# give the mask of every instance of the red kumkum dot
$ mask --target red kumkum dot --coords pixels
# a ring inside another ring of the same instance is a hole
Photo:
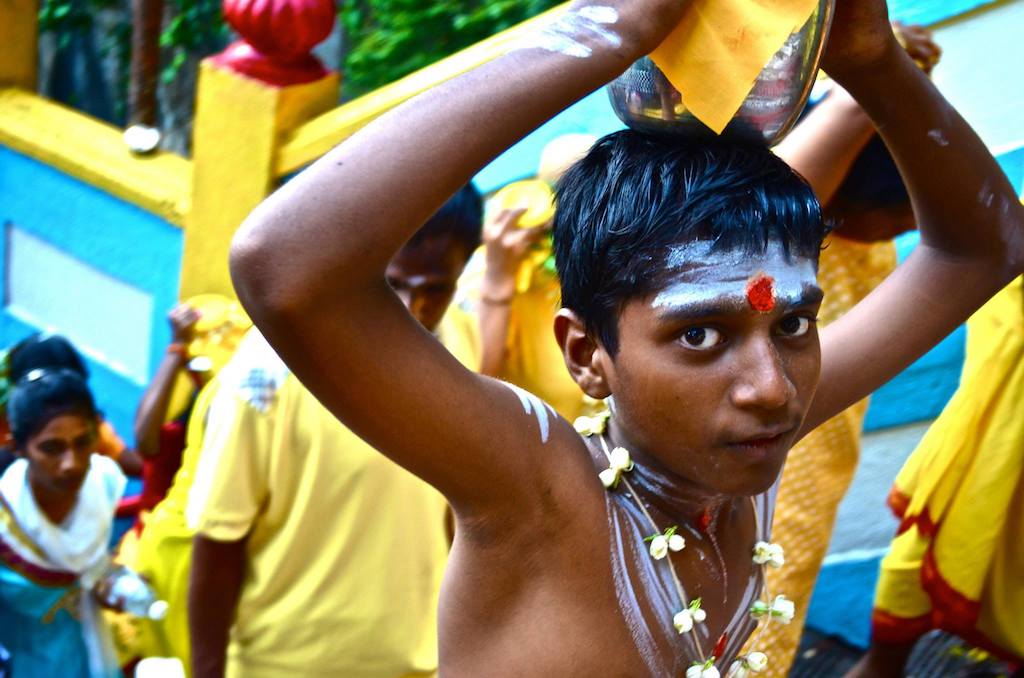
[[[774,280],[769,276],[765,275],[761,275],[749,282],[747,289],[747,298],[749,303],[754,310],[764,313],[772,311],[775,307],[776,300],[774,290]]]

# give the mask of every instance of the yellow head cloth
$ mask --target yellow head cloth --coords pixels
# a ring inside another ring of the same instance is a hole
[[[717,133],[721,133],[736,113],[751,90],[759,74],[792,33],[806,24],[819,0],[694,0],[680,24],[650,56],[682,96],[683,102],[694,116]]]

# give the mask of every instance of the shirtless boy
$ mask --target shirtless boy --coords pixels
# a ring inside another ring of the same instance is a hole
[[[355,135],[272,196],[250,216],[233,245],[232,269],[242,301],[275,349],[320,400],[369,443],[443,491],[455,510],[458,528],[440,607],[441,671],[446,676],[563,676],[718,675],[708,660],[725,674],[754,625],[747,611],[759,593],[760,569],[751,558],[756,541],[767,540],[771,492],[790,446],[805,432],[871,392],[940,340],[1024,268],[1024,213],[988,150],[894,40],[884,0],[840,0],[824,67],[872,116],[905,176],[923,238],[921,246],[876,292],[818,337],[813,320],[820,295],[814,280],[816,253],[825,230],[811,189],[766,151],[701,141],[671,142],[626,131],[605,140],[562,181],[554,238],[565,303],[554,326],[570,372],[588,395],[612,400],[608,428],[585,439],[535,397],[465,370],[407,313],[384,279],[387,262],[408,236],[462,184],[511,144],[651,51],[680,19],[684,0],[586,0],[573,4],[555,43],[539,39],[418,98]],[[642,539],[675,526],[686,546],[655,561]],[[609,473],[620,481],[609,491],[598,477],[610,468],[605,449],[627,449],[632,463]],[[690,631],[676,631],[677,615],[698,597],[707,616]]]

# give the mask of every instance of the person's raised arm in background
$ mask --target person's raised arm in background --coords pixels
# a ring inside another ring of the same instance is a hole
[[[1007,178],[978,136],[941,94],[893,35],[884,2],[839,2],[835,26],[822,66],[851,95],[871,118],[897,163],[910,195],[921,236],[921,245],[879,288],[844,317],[823,331],[821,384],[804,425],[804,433],[876,389],[953,330],[1024,268],[1024,212]],[[845,30],[854,24],[863,27],[858,31]]]
[[[193,337],[196,324],[200,318],[198,312],[187,304],[179,304],[168,313],[168,320],[171,327],[172,341],[152,380],[143,395],[136,412],[134,427],[137,451],[144,457],[153,457],[159,453],[160,439],[160,431],[167,418],[167,412],[176,380],[181,371],[187,367],[188,359],[187,348]]]

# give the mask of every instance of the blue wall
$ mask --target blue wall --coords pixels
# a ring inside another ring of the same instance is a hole
[[[889,0],[890,15],[893,19],[908,23],[930,25],[957,16],[986,5],[995,4],[999,0]]]
[[[153,296],[152,339],[149,349],[149,372],[154,371],[170,338],[166,314],[177,300],[183,233],[175,226],[143,210],[25,156],[0,146],[0,227],[12,224],[110,276]],[[107,365],[90,359],[91,384],[100,406],[120,434],[131,444],[134,411],[145,385],[110,369]],[[6,303],[0,313],[0,345],[7,346],[40,328],[30,326],[8,313]],[[0,262],[7,263],[7,239],[0,236]],[[0,277],[0,291],[6,301],[6,279],[6,275]],[[40,275],[59,275],[59,271],[41,271]],[[113,326],[108,331],[117,333],[120,328]],[[104,299],[95,299],[97,305],[104,303]]]

